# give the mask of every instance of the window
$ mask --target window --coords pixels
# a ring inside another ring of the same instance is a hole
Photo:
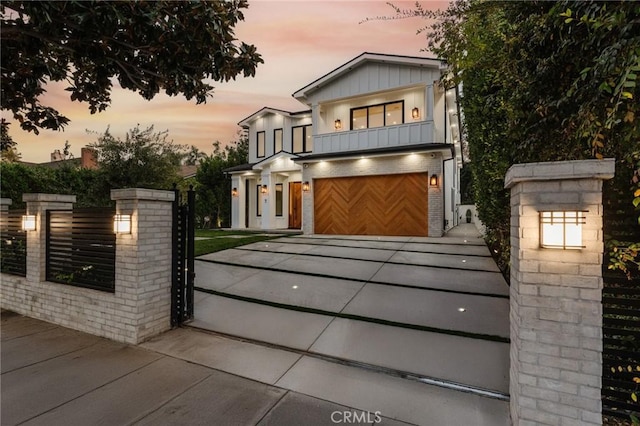
[[[257,185],[256,188],[256,214],[259,218],[262,214],[262,195],[261,188],[262,190],[262,185]]]
[[[257,157],[264,157],[265,155],[265,133],[266,132],[262,131],[257,133]]]
[[[278,153],[282,151],[283,151],[283,129],[275,129],[274,132],[274,154]]]
[[[283,216],[283,183],[279,183],[275,185],[275,201],[276,203],[275,208],[276,212],[276,216],[280,217]]]
[[[305,153],[312,152],[313,148],[312,131],[312,125],[307,125],[305,126],[301,126],[293,127],[292,138],[293,153]]]
[[[351,109],[351,130],[389,126],[404,123],[404,101],[394,101],[394,102],[357,108]]]

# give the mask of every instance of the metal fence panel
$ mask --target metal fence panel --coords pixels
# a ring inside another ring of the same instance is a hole
[[[5,214],[1,215],[0,220],[0,271],[4,273],[26,277],[26,232],[22,230],[22,216],[26,214],[25,210],[12,210]]]
[[[115,292],[115,262],[116,236],[113,231],[113,220],[116,210],[91,208],[47,212],[47,227],[46,250],[47,254],[46,275],[48,281],[84,287],[111,292]]]

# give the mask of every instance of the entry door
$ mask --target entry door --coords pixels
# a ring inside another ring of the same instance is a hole
[[[249,181],[247,178],[245,181],[244,193],[245,191],[245,228],[249,228],[249,224],[250,204]]]
[[[289,229],[300,229],[302,220],[301,216],[302,214],[302,182],[291,182],[289,185]]]

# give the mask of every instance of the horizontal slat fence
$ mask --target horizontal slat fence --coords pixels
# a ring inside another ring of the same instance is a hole
[[[6,214],[1,214],[0,219],[0,272],[26,277],[26,232],[22,230],[22,217],[25,213],[25,210],[11,210]]]
[[[116,237],[113,231],[113,221],[116,210],[105,208],[91,208],[60,211],[47,211],[47,229],[46,248],[47,252],[46,273],[48,281],[112,292],[115,292],[115,261]]]

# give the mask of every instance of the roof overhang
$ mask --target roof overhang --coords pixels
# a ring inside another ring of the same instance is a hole
[[[363,150],[313,154],[298,157],[292,160],[297,163],[310,163],[322,161],[339,160],[346,160],[368,158],[390,156],[394,156],[406,154],[415,154],[441,152],[444,154],[445,159],[452,158],[454,154],[454,147],[452,144],[436,143],[428,143],[426,144],[420,144],[388,147]]]
[[[355,68],[367,62],[389,63],[425,67],[431,67],[439,70],[443,70],[447,68],[446,64],[442,60],[434,58],[417,57],[374,53],[365,52],[346,63],[328,73],[304,87],[295,92],[292,96],[301,102],[306,103],[305,100],[310,93],[324,86],[345,74]]]
[[[238,125],[244,128],[249,127],[252,122],[268,114],[272,114],[281,115],[287,117],[295,117],[306,114],[311,114],[311,110],[306,110],[294,112],[287,111],[269,107],[264,107],[249,116],[238,122]]]

